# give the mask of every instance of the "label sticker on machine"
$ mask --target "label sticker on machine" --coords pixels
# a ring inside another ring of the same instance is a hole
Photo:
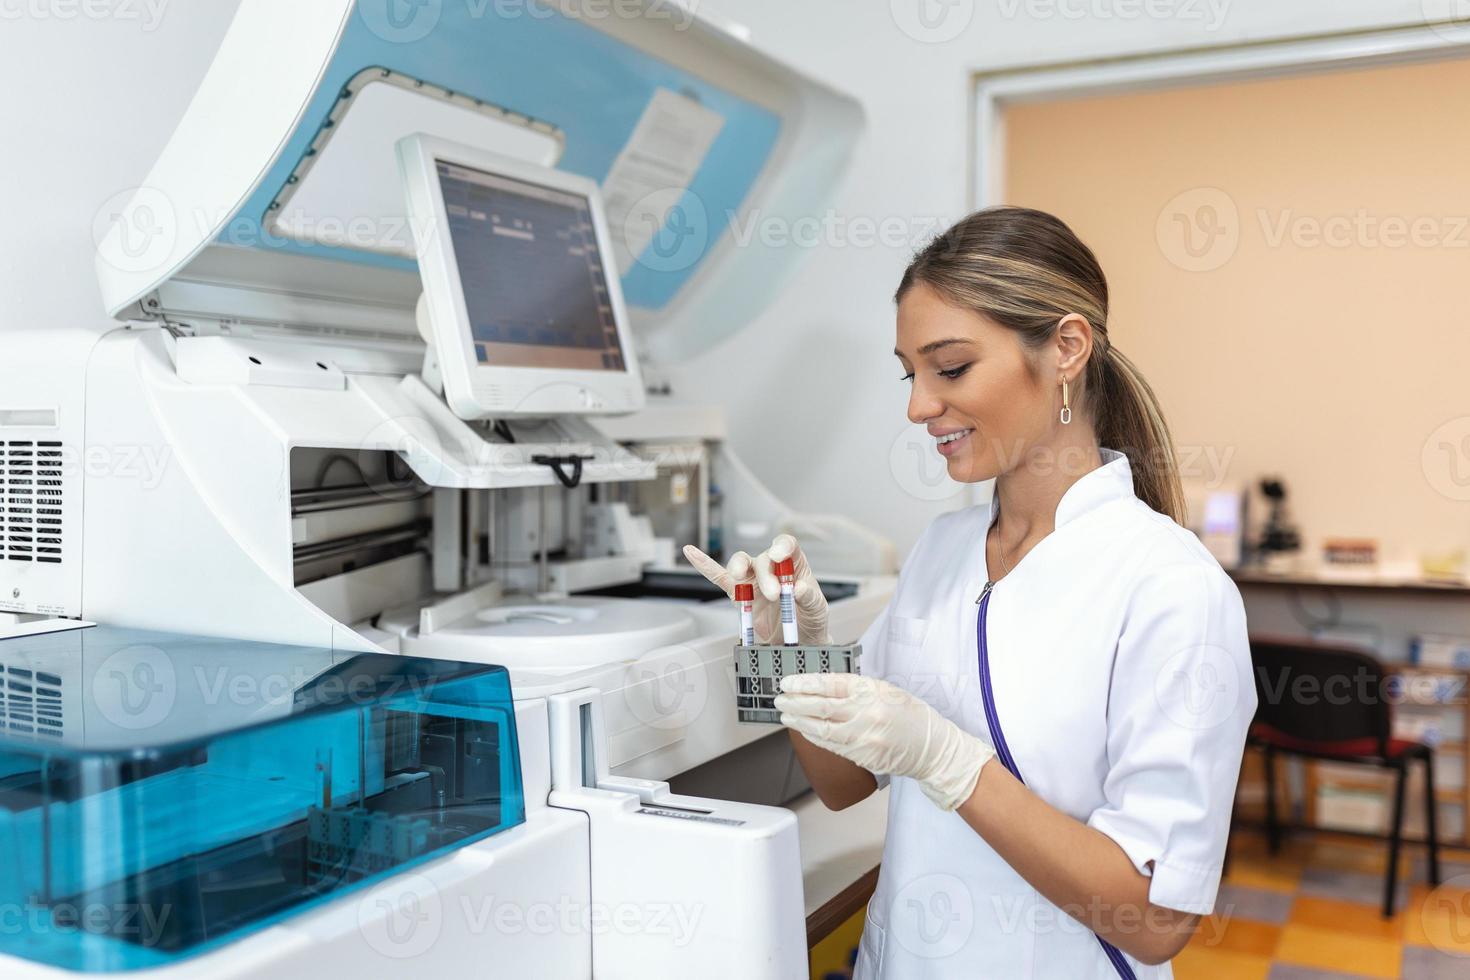
[[[612,165],[602,187],[609,230],[612,237],[617,268],[627,271],[668,222],[672,208],[680,202],[725,122],[723,116],[688,97],[667,89],[656,90],[628,141]],[[699,232],[706,236],[709,230],[703,227]]]
[[[668,817],[687,820],[732,826],[744,825],[746,821],[736,819],[716,817],[706,812],[671,807],[643,806],[637,812],[641,814]]]

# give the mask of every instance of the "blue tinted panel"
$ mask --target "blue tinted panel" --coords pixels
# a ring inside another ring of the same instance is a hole
[[[411,270],[413,263],[393,257],[321,245],[290,242],[262,232],[261,219],[315,138],[346,85],[364,68],[386,68],[554,124],[566,134],[566,148],[558,168],[602,182],[657,89],[667,89],[689,96],[720,115],[725,122],[688,189],[689,200],[672,214],[662,239],[650,245],[631,269],[620,270],[627,303],[656,310],[666,305],[703,262],[725,232],[726,215],[736,213],[775,148],[782,124],[778,115],[583,23],[575,22],[533,2],[504,5],[488,2],[423,4],[402,23],[386,18],[382,3],[359,5],[352,15],[317,92],[275,166],[220,236],[223,241]],[[670,238],[683,245],[676,260],[666,255]],[[675,222],[701,222],[694,238]],[[665,16],[683,17],[672,4],[659,8]]]
[[[321,901],[524,821],[524,803],[510,685],[503,668],[382,655],[367,655],[97,627],[0,643],[0,907],[22,911],[25,929],[0,929],[0,952],[75,970],[108,971],[160,966],[214,947]]]

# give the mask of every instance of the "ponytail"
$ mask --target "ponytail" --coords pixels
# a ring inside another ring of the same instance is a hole
[[[1123,452],[1129,459],[1136,495],[1153,509],[1184,526],[1186,518],[1183,495],[1170,433],[1157,398],[1148,382],[1134,364],[1111,344],[1106,344],[1100,358],[1096,349],[1088,371],[1095,394],[1097,436],[1101,445]]]

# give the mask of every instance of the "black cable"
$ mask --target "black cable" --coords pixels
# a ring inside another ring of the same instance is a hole
[[[575,488],[580,485],[583,472],[583,461],[594,459],[592,455],[569,455],[555,456],[539,454],[531,456],[531,461],[538,464],[545,465],[552,469],[558,480],[563,486],[569,489]],[[563,468],[567,464],[572,464],[572,471],[569,476]]]
[[[506,442],[514,444],[516,440],[507,423],[503,420],[496,420],[492,426],[492,431]]]
[[[321,489],[324,485],[326,477],[332,468],[339,463],[346,464],[354,471],[361,482],[365,485],[368,481],[361,467],[356,460],[343,453],[334,453],[323,460],[317,471],[314,486]]]

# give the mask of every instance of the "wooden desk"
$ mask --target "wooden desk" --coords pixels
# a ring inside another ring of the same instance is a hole
[[[1278,575],[1268,574],[1255,569],[1236,569],[1228,572],[1237,585],[1322,590],[1339,590],[1407,596],[1425,596],[1459,598],[1470,598],[1470,585],[1462,583],[1444,583],[1428,580],[1421,580],[1335,577],[1304,574]]]

